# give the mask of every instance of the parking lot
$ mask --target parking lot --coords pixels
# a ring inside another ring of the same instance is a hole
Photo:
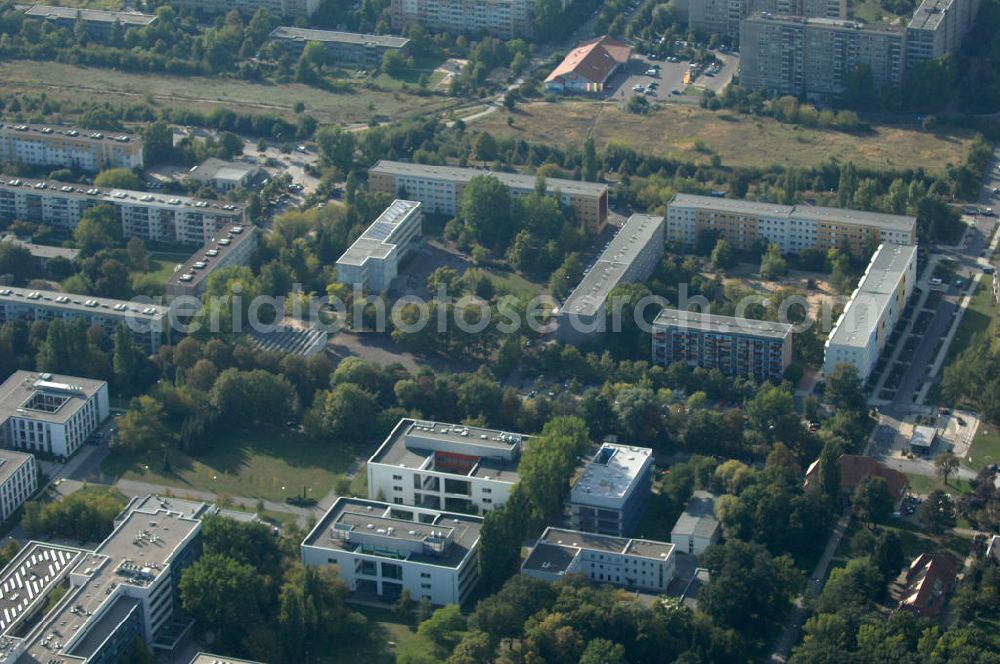
[[[609,81],[610,97],[617,99],[624,99],[636,94],[642,94],[654,101],[675,101],[693,103],[697,101],[697,95],[684,95],[685,88],[684,77],[691,69],[691,61],[684,59],[671,60],[655,59],[649,56],[635,55],[629,63],[628,70],[614,75]],[[735,54],[717,53],[716,57],[723,63],[717,71],[700,70],[689,85],[719,92],[730,82],[738,70],[739,58]]]

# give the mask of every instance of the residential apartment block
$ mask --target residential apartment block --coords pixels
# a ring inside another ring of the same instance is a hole
[[[92,40],[107,41],[113,33],[115,24],[119,26],[122,35],[127,29],[143,27],[153,24],[159,17],[154,14],[147,14],[131,11],[112,11],[43,5],[32,5],[25,8],[24,12],[25,18],[50,22],[61,28],[74,31],[79,20]]]
[[[682,551],[692,555],[700,555],[709,546],[721,540],[721,528],[718,520],[715,515],[715,503],[719,496],[706,491],[697,490],[693,494],[684,511],[678,519],[671,532],[671,542]]]
[[[61,231],[70,232],[76,227],[85,211],[103,203],[111,204],[121,224],[124,237],[136,237],[157,242],[201,244],[211,239],[226,223],[244,222],[245,212],[242,206],[181,196],[96,187],[23,178],[0,178],[0,219],[28,221],[50,225]]]
[[[251,225],[229,224],[224,227],[170,276],[165,285],[165,295],[171,299],[180,296],[201,296],[205,291],[209,276],[220,269],[235,265],[245,265],[249,263],[257,246],[257,228]]]
[[[20,508],[38,489],[38,473],[34,455],[8,450],[0,450],[0,523],[6,522],[10,516]]]
[[[881,245],[875,253],[851,298],[825,343],[824,371],[829,376],[839,363],[847,363],[856,367],[862,381],[867,381],[913,290],[917,279],[916,266],[917,246]]]
[[[143,146],[141,138],[121,132],[106,133],[63,126],[48,126],[28,124],[0,124],[0,162],[7,163],[20,162],[29,166],[59,167],[94,172],[110,168],[141,168],[143,164]]]
[[[966,35],[972,27],[979,11],[980,0],[923,0],[915,11],[906,29],[906,63],[908,67],[958,51]]]
[[[612,290],[620,284],[643,281],[653,273],[663,256],[664,248],[664,217],[642,214],[634,214],[628,219],[580,282],[556,312],[557,338],[564,343],[581,343],[607,330],[607,299]]]
[[[604,442],[595,455],[585,462],[582,471],[570,491],[570,509],[573,528],[581,531],[621,537],[631,533],[640,519],[651,491],[653,455],[652,449]]]
[[[397,276],[400,261],[419,245],[421,234],[422,211],[420,202],[397,199],[389,205],[337,260],[336,267],[337,280],[342,283],[375,292],[386,291]]]
[[[540,536],[521,566],[521,573],[553,583],[568,574],[583,574],[596,583],[606,583],[634,591],[664,594],[675,575],[674,544],[649,540],[624,538],[549,527]]]
[[[64,458],[68,458],[80,448],[86,440],[110,415],[107,383],[99,380],[19,370],[0,385],[0,432],[5,446]]]
[[[693,244],[701,231],[715,231],[737,249],[750,250],[759,243],[777,244],[783,254],[795,254],[807,248],[826,250],[847,245],[855,255],[859,255],[869,238],[875,238],[882,243],[912,245],[916,240],[916,221],[914,217],[859,211],[848,209],[798,205],[792,206],[678,193],[668,204],[667,239]]]
[[[403,32],[411,24],[421,25],[432,31],[441,31],[456,34],[472,34],[485,33],[505,39],[532,36],[534,26],[532,20],[534,5],[533,0],[391,0],[391,23],[394,30]],[[564,0],[564,7],[568,2]]]
[[[689,30],[710,34],[715,34],[732,39],[740,37],[741,21],[755,12],[762,12],[792,16],[843,19],[847,18],[847,0],[689,0],[688,5]]]
[[[535,176],[501,172],[495,172],[478,169],[428,165],[382,160],[369,170],[369,190],[374,193],[384,193],[405,199],[419,201],[423,204],[425,213],[454,215],[458,212],[464,187],[473,177],[481,175],[492,175],[508,187],[512,196],[528,195],[534,191],[537,180]],[[580,222],[592,232],[597,233],[603,230],[607,222],[608,212],[608,187],[604,184],[553,178],[546,178],[546,192],[558,194],[561,205],[573,208]]]
[[[843,93],[850,76],[858,65],[869,66],[876,87],[899,86],[903,78],[905,51],[905,31],[893,26],[864,24],[831,18],[806,18],[757,12],[742,21],[740,33],[741,62],[740,81],[743,86],[762,89],[773,94],[825,99]]]
[[[177,588],[182,571],[201,554],[201,522],[167,510],[133,510],[122,518],[109,537],[94,550],[30,541],[0,573],[0,659],[0,664],[20,662],[63,662],[67,664],[102,664],[118,661],[131,652],[137,637],[168,659],[187,633],[192,623],[181,615]],[[64,592],[60,599],[54,592]]]
[[[476,555],[482,522],[482,517],[391,504],[370,500],[339,497],[301,544],[302,564],[316,566],[333,565],[350,590],[360,595],[391,602],[400,596],[405,587],[415,601],[426,599],[435,605],[460,604],[467,599],[479,578]]]
[[[518,479],[517,466],[528,437],[520,434],[460,425],[403,418],[367,463],[368,497],[399,505],[409,505],[438,510],[485,513],[504,504]]]
[[[247,20],[260,9],[265,9],[272,17],[298,18],[307,19],[315,13],[321,4],[321,0],[171,0],[170,5],[176,9],[192,13],[198,13],[207,15],[226,14],[233,10],[239,11]]]
[[[652,362],[664,367],[678,362],[706,369],[717,369],[729,376],[751,377],[758,381],[769,380],[780,381],[792,358],[792,325],[786,324],[664,308],[654,321],[652,336]]]
[[[390,35],[377,35],[310,29],[287,26],[279,26],[272,31],[269,38],[280,43],[294,56],[299,57],[308,42],[316,42],[325,46],[335,64],[351,64],[374,68],[381,66],[386,52],[395,51],[405,55],[409,49],[409,39]]]
[[[11,287],[0,287],[0,324],[13,320],[34,321],[46,321],[58,318],[68,321],[82,319],[89,325],[96,325],[112,336],[120,325],[125,325],[139,345],[150,354],[156,353],[160,346],[169,341],[169,308],[164,306],[51,291],[45,291]]]

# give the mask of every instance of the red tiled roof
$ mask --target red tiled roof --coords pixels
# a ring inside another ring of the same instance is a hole
[[[900,609],[912,611],[918,615],[931,616],[939,615],[950,591],[954,585],[957,573],[957,565],[949,555],[924,553],[917,557],[911,564],[906,573],[906,587],[899,604]]]
[[[549,82],[572,73],[596,83],[603,83],[614,69],[628,61],[632,50],[631,46],[607,36],[598,38],[585,42],[574,48],[552,72],[545,81]]]
[[[844,454],[840,458],[841,490],[852,495],[863,479],[870,476],[881,477],[887,482],[890,492],[897,501],[903,497],[908,486],[908,480],[904,474],[894,469],[884,466],[872,457],[865,456]],[[810,486],[813,478],[819,470],[820,462],[818,458],[809,467],[806,474],[806,486]]]

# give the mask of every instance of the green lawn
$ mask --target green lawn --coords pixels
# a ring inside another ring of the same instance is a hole
[[[160,281],[165,282],[172,276],[177,266],[183,263],[190,258],[191,254],[175,253],[151,253],[149,259],[149,266],[145,273],[155,276]]]
[[[545,285],[530,280],[514,272],[496,269],[474,268],[469,268],[468,272],[476,274],[484,274],[489,278],[498,294],[509,294],[518,297],[532,298],[540,294],[546,289]]]
[[[984,275],[974,294],[966,311],[948,353],[946,365],[968,347],[975,335],[988,331],[995,318],[1000,311],[1000,307],[993,304],[992,297],[994,275]]]
[[[915,494],[926,495],[937,489],[941,489],[953,495],[963,494],[972,491],[968,481],[949,476],[949,482],[946,486],[942,479],[938,476],[931,477],[918,474],[910,474],[906,474],[910,484],[910,491]]]
[[[969,453],[972,460],[968,465],[977,470],[994,463],[1000,463],[1000,429],[991,423],[984,421],[980,424]]]
[[[300,434],[286,432],[248,431],[232,431],[219,436],[212,451],[196,459],[178,452],[171,452],[168,470],[159,454],[134,455],[115,451],[102,464],[102,472],[128,479],[175,486],[179,489],[212,491],[218,494],[282,501],[305,492],[307,496],[318,500],[330,492],[339,474],[344,473],[362,450],[349,445],[315,442]]]

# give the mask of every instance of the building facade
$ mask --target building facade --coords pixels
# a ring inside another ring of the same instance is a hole
[[[678,193],[668,204],[666,236],[669,241],[677,241],[693,245],[701,232],[713,231],[739,250],[753,250],[758,244],[776,244],[782,254],[796,254],[807,248],[826,250],[847,245],[856,256],[864,253],[864,247],[872,241],[879,243],[910,245],[916,242],[916,221],[915,217],[858,211],[849,209],[798,205],[792,206]]]
[[[0,386],[0,431],[7,447],[67,458],[77,451],[91,435],[110,415],[107,382],[92,379],[24,371],[16,372]]]
[[[637,525],[651,492],[653,455],[651,449],[610,443],[604,443],[593,457],[585,462],[582,472],[570,491],[570,507],[572,527],[576,530],[620,537],[629,535]]]
[[[79,20],[91,39],[103,42],[108,41],[114,33],[116,23],[122,36],[126,30],[143,27],[153,24],[159,17],[154,14],[145,14],[129,11],[112,11],[43,5],[31,5],[24,10],[25,17],[29,19],[47,21],[63,29],[74,31]]]
[[[171,299],[181,296],[197,297],[205,292],[209,276],[220,269],[235,265],[245,265],[249,263],[257,246],[257,228],[251,225],[229,224],[224,227],[199,250],[172,274],[165,284],[165,295]]]
[[[0,219],[29,221],[46,224],[64,232],[73,232],[86,210],[102,204],[110,204],[122,226],[123,237],[136,237],[155,242],[201,244],[213,237],[226,223],[242,223],[245,218],[244,208],[239,205],[168,195],[20,178],[0,178]]]
[[[874,255],[856,289],[825,343],[824,371],[829,376],[839,364],[846,363],[855,366],[863,383],[868,380],[913,291],[917,279],[916,268],[917,247],[913,246],[881,245]]]
[[[141,138],[122,132],[108,133],[63,126],[49,126],[26,124],[0,124],[0,162],[9,163],[20,162],[29,166],[60,167],[92,172],[113,168],[141,168],[143,164],[143,146]]]
[[[582,343],[607,330],[607,298],[614,288],[621,284],[644,281],[653,273],[663,257],[665,224],[663,217],[640,214],[633,214],[617,233],[598,259],[556,312],[557,339],[565,343]],[[612,327],[617,324],[612,319]]]
[[[798,17],[756,13],[741,22],[741,50],[740,83],[747,87],[761,89],[772,94],[821,99],[840,95],[846,90],[848,79],[859,65],[870,69],[876,88],[902,84],[905,62],[905,30],[892,26],[864,24],[836,19]]]
[[[38,490],[38,472],[34,455],[8,450],[0,450],[0,524],[5,522]]]
[[[374,292],[382,292],[388,289],[391,283],[397,276],[400,261],[420,245],[422,213],[420,202],[396,199],[392,202],[352,244],[336,262],[337,280],[342,283]]]
[[[437,510],[484,513],[504,505],[518,479],[517,466],[528,437],[520,434],[460,425],[403,418],[367,463],[368,497],[397,505],[409,505]]]
[[[553,583],[568,574],[583,574],[596,583],[606,583],[629,590],[664,594],[675,575],[674,544],[649,540],[631,539],[548,527],[540,537],[521,566],[521,573]]]
[[[573,49],[545,80],[544,86],[547,91],[566,93],[604,93],[608,79],[616,72],[627,67],[632,51],[632,46],[605,35],[601,37],[584,42]]]
[[[965,37],[972,27],[978,14],[980,4],[980,0],[923,0],[915,11],[906,28],[906,63],[908,68],[959,50]]]
[[[464,186],[474,177],[482,175],[492,175],[508,187],[512,196],[528,195],[534,191],[537,181],[535,176],[512,173],[494,172],[478,169],[428,165],[382,160],[369,170],[369,190],[374,193],[384,193],[392,196],[422,202],[425,213],[454,215],[458,212]],[[608,222],[608,186],[603,184],[553,178],[546,178],[546,191],[559,197],[561,205],[573,208],[580,222],[591,232],[600,233]]]
[[[176,9],[191,13],[196,13],[208,15],[225,14],[233,10],[239,11],[245,18],[251,17],[260,9],[266,10],[272,17],[298,18],[307,19],[315,13],[321,4],[321,0],[171,0],[171,5]]]
[[[61,319],[66,321],[83,320],[88,325],[96,325],[102,328],[108,336],[113,336],[120,325],[125,325],[136,342],[150,354],[156,353],[161,345],[169,342],[170,334],[169,320],[170,310],[165,306],[78,295],[67,293],[10,287],[0,287],[0,324],[8,321],[21,320],[28,322]]]
[[[287,51],[296,57],[300,56],[307,43],[314,42],[322,44],[327,50],[335,63],[345,63],[374,68],[381,66],[386,53],[392,51],[407,55],[409,51],[409,39],[390,35],[376,35],[346,32],[308,29],[288,26],[279,26],[271,32],[270,39],[282,44]]]
[[[697,490],[693,494],[685,509],[673,527],[671,533],[671,541],[679,550],[692,555],[700,555],[709,546],[721,540],[721,527],[715,515],[714,507],[718,496],[707,491]]]
[[[426,599],[436,605],[461,604],[468,598],[478,579],[476,554],[482,522],[482,517],[390,504],[378,501],[340,497],[300,545],[303,565],[335,566],[340,577],[352,592],[390,602],[398,598],[406,588],[414,600]]]
[[[664,309],[654,321],[652,336],[652,362],[664,367],[679,362],[706,369],[717,369],[729,376],[751,377],[758,381],[769,380],[780,381],[792,359],[792,325],[670,309]]]
[[[531,37],[533,33],[533,15],[534,3],[530,0],[391,0],[391,23],[394,30],[402,32],[410,25],[421,25],[429,30],[447,32],[455,34],[473,34],[484,33],[505,39],[516,37]],[[563,7],[568,3],[564,0]]]
[[[841,19],[847,19],[847,0],[689,0],[688,7],[689,30],[702,32],[707,35],[716,34],[731,39],[741,38],[741,21],[754,13],[758,12],[790,16]]]

